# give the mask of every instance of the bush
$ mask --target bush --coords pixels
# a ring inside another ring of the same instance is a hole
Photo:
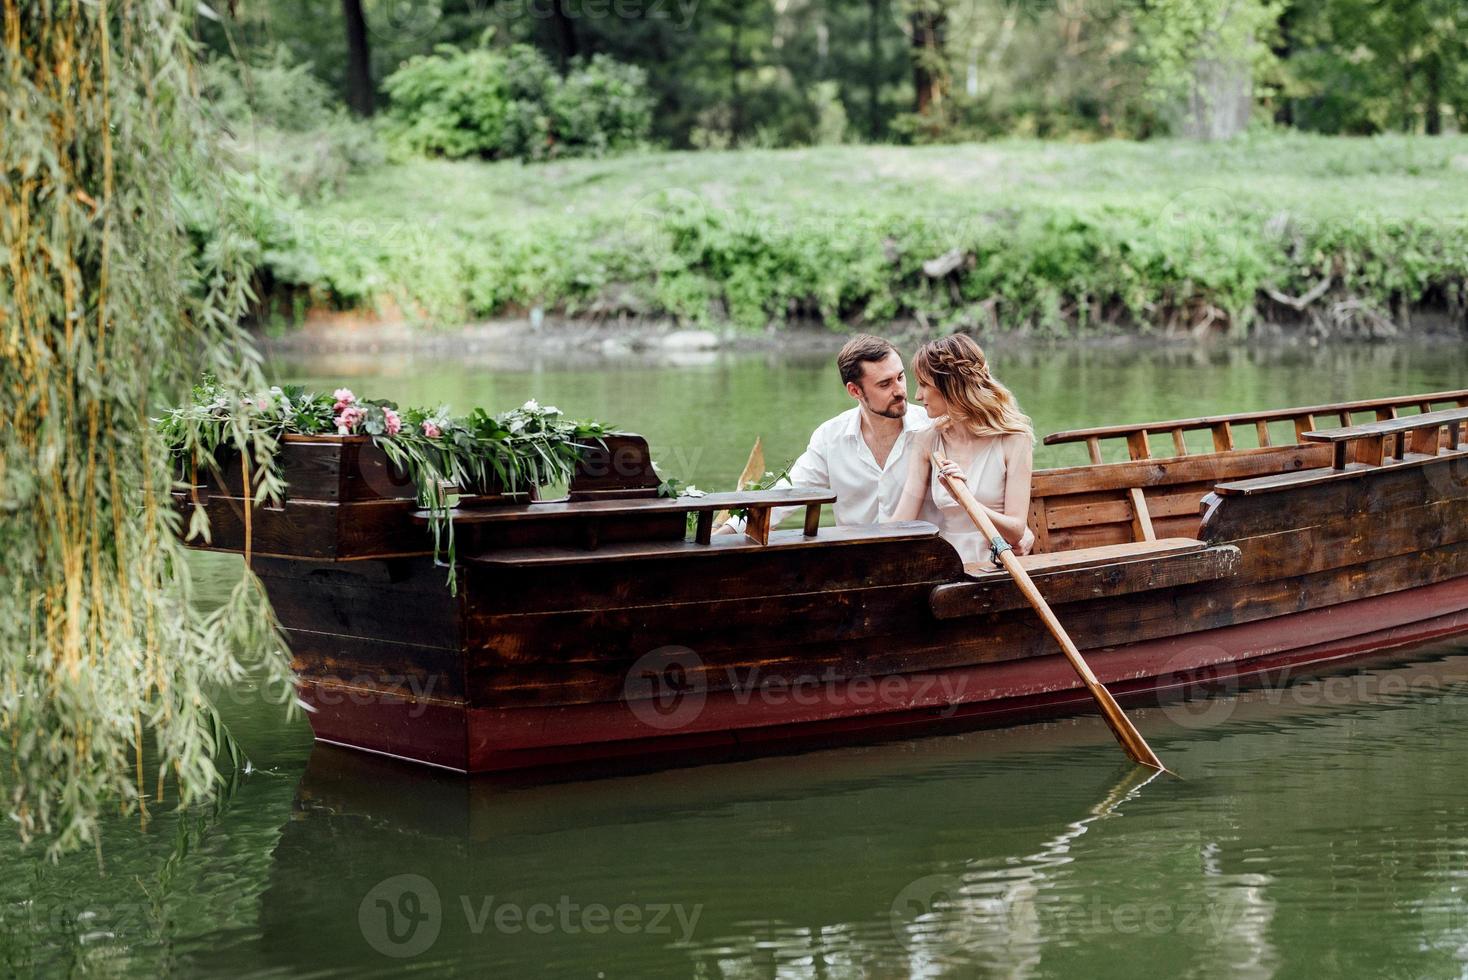
[[[499,151],[506,128],[508,99],[505,58],[484,48],[465,51],[449,46],[440,46],[435,54],[415,56],[383,82],[392,101],[388,125],[389,136],[397,145],[416,153],[457,158],[473,155],[493,156]]]
[[[540,52],[526,45],[514,45],[502,53],[482,48],[467,51],[443,45],[434,55],[414,57],[383,83],[392,100],[387,131],[395,144],[410,152],[429,156],[503,158],[515,157],[529,161],[572,156],[596,156],[641,145],[652,127],[652,107],[643,70],[602,55],[576,62],[563,80]]]
[[[369,126],[351,117],[306,64],[294,63],[283,46],[268,58],[252,66],[224,57],[203,65],[203,92],[227,156],[232,157],[241,173],[255,173],[285,194],[311,198],[339,189],[342,180],[352,172],[382,162],[381,147]]]
[[[506,84],[509,102],[506,125],[499,147],[498,155],[532,161],[543,160],[550,156],[555,143],[553,122],[547,96],[559,87],[560,79],[550,62],[534,48],[527,45],[515,45],[508,50],[505,60]]]
[[[601,156],[608,152],[634,148],[645,142],[652,125],[652,103],[647,93],[646,74],[641,68],[621,63],[605,55],[596,55],[588,62],[576,64],[561,84],[551,90],[549,102],[557,144],[563,154],[578,156]]]

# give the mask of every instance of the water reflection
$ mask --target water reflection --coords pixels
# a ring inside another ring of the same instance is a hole
[[[469,973],[724,977],[1132,975],[1143,962],[1150,974],[1255,976],[1307,971],[1327,953],[1342,972],[1374,974],[1413,960],[1415,975],[1456,964],[1468,921],[1458,892],[1468,840],[1468,798],[1455,745],[1468,731],[1468,654],[1446,647],[1408,663],[1392,662],[1317,680],[1244,693],[1226,716],[1192,728],[1174,706],[1137,711],[1138,724],[1187,778],[1149,778],[1127,767],[1099,719],[1086,719],[636,776],[544,785],[455,778],[323,745],[312,752],[260,897],[260,952],[269,965],[294,972],[420,969]],[[413,924],[436,927],[426,946]]]

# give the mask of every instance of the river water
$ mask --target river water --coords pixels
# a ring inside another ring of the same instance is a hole
[[[599,780],[536,785],[471,781],[322,746],[249,681],[221,694],[225,713],[252,761],[220,805],[138,826],[135,820],[110,820],[101,849],[48,865],[6,841],[0,860],[0,975],[361,977],[365,975],[633,977],[1461,976],[1468,971],[1468,642],[1423,648],[1310,678],[1132,713],[1160,756],[1185,778],[1138,779],[1095,717]],[[531,397],[647,435],[665,472],[710,488],[731,486],[756,435],[776,467],[796,456],[812,426],[850,404],[825,359],[709,354],[661,360],[330,358],[272,362],[274,377],[412,402],[507,408]],[[1302,351],[995,350],[994,365],[1042,430],[1464,387],[1468,356],[1461,347],[1375,347]],[[237,558],[198,554],[196,572],[218,595],[238,571]],[[1038,450],[1039,466],[1082,461],[1075,446]]]

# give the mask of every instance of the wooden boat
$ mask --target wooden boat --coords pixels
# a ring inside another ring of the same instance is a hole
[[[451,592],[407,483],[365,436],[287,437],[282,453],[289,494],[282,507],[254,511],[250,557],[289,636],[302,697],[317,739],[462,771],[479,772],[625,759],[683,762],[827,741],[1003,723],[1091,708],[1088,696],[1006,574],[965,565],[930,523],[819,527],[830,492],[801,489],[660,499],[644,439],[621,434],[585,457],[564,501],[463,500],[455,516],[458,592]],[[1047,436],[1046,444],[1084,443],[1090,464],[1035,472],[1030,522],[1039,543],[1024,562],[1102,681],[1121,699],[1177,694],[1223,679],[1290,670],[1468,632],[1468,389],[1395,398],[1071,431]],[[245,522],[237,475],[200,485],[175,494],[178,508],[207,507],[216,550],[243,551]],[[709,536],[714,510],[748,507],[748,534]],[[770,531],[772,507],[804,506],[803,528]],[[1103,445],[1121,440],[1128,458],[1105,463]]]

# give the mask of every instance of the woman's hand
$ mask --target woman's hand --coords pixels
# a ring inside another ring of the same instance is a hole
[[[939,469],[939,474],[947,479],[966,482],[966,475],[962,469],[952,459],[945,459]]]

